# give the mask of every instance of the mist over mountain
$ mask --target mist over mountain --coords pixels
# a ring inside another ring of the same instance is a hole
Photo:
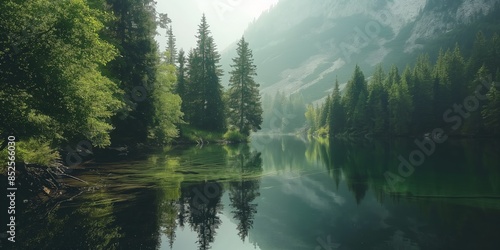
[[[371,74],[375,65],[382,63],[386,69],[395,63],[401,70],[419,54],[428,52],[433,59],[441,48],[449,48],[458,43],[466,56],[479,29],[488,35],[499,27],[500,11],[499,0],[402,0],[398,1],[388,0],[335,1],[323,0],[313,1],[281,0],[278,4],[262,15],[247,28],[244,35],[254,53],[255,63],[258,69],[258,75],[256,79],[260,84],[262,92],[272,94],[279,90],[288,94],[301,93],[306,101],[311,102],[325,97],[331,90],[336,77],[342,82],[346,82],[351,75],[355,65],[358,63],[368,78]],[[230,70],[231,59],[235,56],[235,45],[230,45],[222,54],[222,64],[226,73]],[[224,75],[223,83],[228,82],[228,74]]]

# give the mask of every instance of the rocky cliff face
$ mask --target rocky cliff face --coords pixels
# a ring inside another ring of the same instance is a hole
[[[470,45],[476,31],[483,28],[490,32],[500,31],[498,23],[500,0],[360,0],[356,1],[340,0],[318,0],[314,1],[292,0],[281,0],[278,4],[248,27],[245,36],[254,52],[255,62],[258,66],[258,79],[264,92],[270,93],[280,90],[290,93],[301,92],[307,101],[315,101],[325,96],[330,90],[336,77],[342,82],[347,81],[355,64],[359,64],[368,77],[375,64],[382,63],[386,68],[393,64],[403,67],[419,53],[426,52],[434,53],[439,46],[445,48],[458,42],[465,46]],[[223,65],[229,65],[230,58],[234,57],[234,45],[222,53]],[[226,75],[224,82],[228,79]]]

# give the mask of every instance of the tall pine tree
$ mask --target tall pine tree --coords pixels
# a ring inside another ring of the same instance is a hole
[[[167,60],[166,60],[168,64],[175,64],[176,62],[177,51],[176,49],[175,42],[176,40],[174,34],[173,36],[173,31],[172,26],[171,24],[167,30],[167,40],[168,38],[167,45]]]
[[[409,133],[409,129],[411,120],[411,114],[413,109],[412,104],[412,99],[409,91],[408,84],[408,80],[411,73],[408,67],[404,72],[402,77],[399,83],[395,83],[390,87],[389,92],[388,106],[389,116],[389,122],[391,130],[390,132],[394,135],[404,135]]]
[[[388,120],[388,113],[387,109],[388,99],[388,92],[384,84],[385,74],[381,65],[378,65],[375,69],[375,71],[370,81],[370,85],[368,86],[369,92],[367,104],[367,108],[370,116],[369,125],[371,131],[376,134],[381,134],[387,132]]]
[[[187,79],[186,64],[186,59],[184,50],[180,49],[177,60],[178,62],[177,72],[177,76],[176,93],[180,96],[182,100],[186,100],[186,83]],[[183,101],[181,107],[181,111],[186,114],[186,105],[185,101]]]
[[[332,138],[337,135],[343,132],[345,128],[345,123],[346,117],[344,108],[341,101],[341,97],[338,80],[336,80],[332,96],[331,101],[329,120],[329,137]]]
[[[155,2],[151,0],[107,0],[109,5],[116,17],[107,29],[107,34],[112,42],[119,50],[120,56],[108,64],[108,68],[111,78],[115,79],[124,93],[123,99],[127,106],[120,114],[114,117],[113,122],[116,128],[112,133],[112,139],[116,143],[145,142],[148,137],[148,128],[152,123],[154,112],[152,93],[157,77],[157,67],[159,60],[157,44],[154,39],[157,27],[155,6]]]
[[[366,103],[366,99],[368,95],[367,86],[365,78],[363,73],[358,65],[356,65],[352,78],[348,82],[346,88],[346,92],[343,100],[345,105],[347,116],[347,124],[348,128],[353,129],[359,131],[365,128],[367,124]]]
[[[256,67],[253,63],[253,58],[252,51],[248,48],[249,44],[248,45],[243,36],[237,45],[237,56],[233,60],[232,71],[230,72],[229,95],[228,105],[229,109],[229,116],[230,124],[236,126],[243,135],[248,135],[250,131],[255,131],[259,130],[262,123],[262,108],[259,91],[259,85],[254,81],[253,77],[257,75],[256,71]]]
[[[224,131],[226,123],[224,112],[223,93],[223,89],[220,83],[220,79],[222,75],[222,71],[219,64],[220,56],[216,49],[216,45],[210,33],[208,24],[204,14],[198,29],[197,40],[197,46],[189,56],[189,85],[187,89],[190,101],[188,109],[191,115],[189,122],[197,128],[213,131]]]

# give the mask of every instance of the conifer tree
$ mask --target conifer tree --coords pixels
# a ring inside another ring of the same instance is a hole
[[[328,122],[329,124],[329,137],[332,138],[337,135],[344,131],[345,121],[346,117],[345,116],[345,111],[341,101],[341,96],[339,86],[338,79],[336,79],[334,89],[332,94],[331,103],[330,114]]]
[[[167,60],[166,60],[168,64],[174,64],[176,63],[176,59],[177,53],[175,43],[176,39],[174,35],[173,34],[172,26],[171,24],[167,30],[167,40],[168,38],[167,45],[167,52],[168,52],[167,56]]]
[[[378,65],[375,69],[375,71],[370,81],[370,85],[368,86],[369,92],[367,103],[367,107],[369,116],[369,125],[370,129],[373,133],[380,134],[386,132],[387,128],[388,118],[387,106],[388,104],[388,92],[385,86],[384,82],[385,78],[385,74],[381,65]]]
[[[500,135],[500,126],[499,128],[500,120],[500,92],[496,86],[492,86],[487,94],[487,99],[488,103],[484,107],[482,111],[482,115],[485,127],[491,133],[496,135]]]
[[[223,94],[223,89],[220,83],[220,79],[222,75],[222,71],[219,64],[220,56],[216,49],[216,45],[210,33],[208,24],[204,14],[198,27],[197,42],[197,47],[188,54],[188,64],[189,83],[186,87],[187,98],[186,111],[189,112],[188,122],[198,128],[213,131],[224,131],[226,123],[224,111]]]
[[[321,107],[318,126],[321,128],[321,127],[325,127],[328,123],[328,119],[331,103],[331,98],[329,94],[326,99],[324,104]]]
[[[433,81],[431,67],[428,55],[422,55],[417,58],[417,62],[413,70],[412,78],[412,82],[410,87],[410,91],[413,95],[412,101],[414,108],[412,123],[413,127],[411,132],[418,133],[426,133],[433,127],[433,109],[432,105],[434,97],[433,88]]]
[[[237,45],[237,56],[233,60],[232,71],[230,72],[229,95],[228,105],[229,111],[229,117],[230,124],[236,126],[242,134],[249,135],[250,131],[255,131],[259,130],[262,123],[262,108],[259,91],[259,85],[254,80],[254,76],[257,76],[256,67],[253,63],[253,58],[252,51],[248,48],[249,44],[245,40],[243,36]]]
[[[368,95],[367,90],[367,86],[365,78],[363,73],[358,65],[356,65],[352,78],[348,82],[346,88],[346,92],[343,100],[345,105],[347,117],[347,126],[352,129],[356,130],[360,129],[366,125],[366,99]]]
[[[391,133],[394,135],[404,135],[409,133],[409,129],[411,120],[411,116],[413,108],[412,105],[412,101],[407,82],[411,73],[408,67],[404,72],[400,82],[392,85],[389,91],[389,100],[388,107],[390,118],[389,120],[390,122]]]
[[[177,60],[178,64],[177,71],[177,78],[176,93],[180,96],[182,100],[186,100],[186,84],[187,79],[186,64],[186,59],[184,50],[180,49]],[[181,107],[181,111],[185,113],[186,113],[186,105],[185,101],[183,101]]]
[[[119,49],[120,56],[108,64],[108,71],[117,82],[125,94],[123,98],[127,106],[121,113],[114,117],[113,122],[116,128],[112,133],[112,138],[116,143],[143,142],[148,138],[148,128],[152,123],[154,112],[152,93],[157,77],[157,65],[159,64],[158,47],[154,38],[156,34],[157,23],[155,19],[155,2],[151,0],[136,1],[128,0],[109,0],[107,1],[115,16],[113,22],[109,24],[106,31],[113,42]]]
[[[480,31],[476,34],[476,38],[475,40],[472,48],[471,55],[467,63],[466,73],[467,75],[467,79],[474,79],[475,76],[478,71],[483,65],[485,62],[485,58],[489,58],[487,42],[482,31]]]
[[[489,121],[494,121],[493,117],[489,116],[492,113],[487,111],[482,114],[478,106],[478,110],[471,110],[470,112],[464,107],[463,102],[461,103],[463,110],[467,111],[464,117],[465,118],[463,126],[459,128],[458,132],[469,134],[483,134],[486,130],[485,126],[487,122],[482,118],[486,117],[490,118]],[[477,87],[482,84],[486,81],[491,83],[491,75],[489,71],[485,65],[480,67],[473,81],[469,82],[469,91],[474,92]],[[491,100],[494,100],[494,93],[489,92],[496,92],[490,89],[487,95],[488,99],[487,98],[488,104],[485,108],[492,111],[494,106],[492,105]],[[493,127],[489,126],[490,130]]]

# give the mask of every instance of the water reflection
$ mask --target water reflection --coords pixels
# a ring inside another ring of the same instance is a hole
[[[259,176],[262,172],[262,161],[260,152],[256,152],[250,153],[248,146],[244,146],[230,153],[231,157],[231,165],[236,168],[240,169],[241,176],[237,179],[229,182],[229,198],[231,203],[230,206],[232,209],[231,213],[237,222],[237,226],[238,234],[243,242],[247,237],[250,229],[252,228],[255,215],[257,212],[257,204],[255,200],[260,194],[260,179],[253,177],[247,177],[249,173],[250,175]]]
[[[496,151],[499,142],[489,141],[452,140],[437,148],[435,154],[427,158],[424,164],[418,167],[413,174],[397,185],[395,190],[388,192],[386,175],[387,171],[398,172],[398,155],[408,155],[416,147],[412,141],[398,140],[389,142],[377,141],[355,141],[309,142],[305,154],[306,163],[287,157],[276,147],[271,147],[274,151],[268,157],[264,152],[264,169],[273,168],[280,172],[279,166],[301,174],[301,178],[295,179],[272,177],[262,181],[264,188],[268,185],[274,188],[262,191],[262,195],[275,202],[261,202],[255,227],[257,232],[269,232],[268,227],[281,234],[274,239],[263,233],[257,234],[259,245],[263,249],[330,249],[401,249],[495,249],[500,242],[495,235],[500,218],[500,157]],[[307,175],[303,168],[314,169],[319,165],[326,169],[330,180],[323,175]],[[283,164],[275,165],[277,155],[282,155]],[[290,140],[299,141],[292,138],[281,138],[282,141]],[[273,223],[267,220],[273,218]]]
[[[208,176],[200,176],[209,180],[201,180],[185,181],[180,184],[178,196],[171,196],[162,202],[162,228],[168,240],[169,249],[174,249],[176,237],[176,231],[184,229],[187,224],[190,230],[197,234],[197,248],[201,250],[211,249],[211,245],[214,241],[222,221],[219,214],[223,214],[222,196],[227,190],[229,198],[232,218],[236,221],[236,229],[240,239],[244,242],[252,226],[257,207],[255,200],[259,195],[259,177],[262,171],[262,161],[260,152],[251,151],[249,145],[241,145],[237,146],[228,146],[213,148],[204,153],[201,149],[193,149],[199,152],[190,154],[189,159],[185,158],[181,159],[189,162],[198,161],[191,156],[206,156],[212,159],[214,152],[225,155],[210,163],[204,163],[203,166],[211,168],[224,162],[224,168],[218,173],[212,173]],[[231,178],[220,178],[228,173],[233,173]],[[199,175],[199,173],[191,171],[195,175]]]
[[[60,204],[73,208],[69,210],[65,209],[59,209],[59,204],[56,204],[43,213],[25,208],[23,216],[18,216],[20,228],[17,242],[12,249],[108,249],[116,249],[118,241],[122,236],[120,233],[121,229],[116,223],[116,217],[113,213],[114,206],[110,201],[107,193],[100,191],[96,191],[86,194],[83,198],[79,200],[78,205],[70,201],[66,201],[67,204]]]
[[[500,157],[497,150],[499,143],[494,141],[451,140],[443,145],[409,176],[392,188],[387,190],[387,172],[398,173],[398,155],[407,156],[416,146],[410,140],[378,141],[309,141],[293,137],[277,137],[264,140],[265,144],[256,145],[260,140],[254,140],[250,145],[194,147],[161,151],[123,162],[92,163],[79,177],[100,184],[99,189],[85,192],[73,200],[62,203],[45,216],[34,211],[26,211],[22,217],[17,249],[65,249],[236,249],[285,250],[303,249],[495,249],[500,243],[497,233],[500,222]]]

